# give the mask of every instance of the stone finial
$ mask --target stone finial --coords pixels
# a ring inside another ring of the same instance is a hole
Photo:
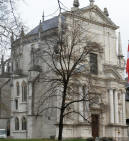
[[[121,36],[119,31],[118,38],[118,57],[122,58],[123,56],[124,58],[122,51]]]
[[[38,31],[41,32],[42,32],[42,23],[40,19],[39,27]]]
[[[94,0],[89,0],[90,2],[90,6],[93,6],[94,4]]]
[[[41,32],[43,31],[42,27],[42,23],[40,19],[40,21],[38,31],[39,35],[39,39],[41,39]]]
[[[79,5],[79,0],[74,0],[73,5],[73,7],[77,7],[78,8],[80,4]]]
[[[44,11],[43,9],[42,21],[43,23],[45,18],[44,14]]]
[[[110,16],[109,15],[107,8],[104,8],[104,13],[106,16]]]
[[[24,37],[25,33],[24,35],[24,27],[22,25],[21,32],[20,36],[23,37]]]
[[[12,34],[10,38],[11,41],[11,45],[14,41],[14,33],[12,31]]]

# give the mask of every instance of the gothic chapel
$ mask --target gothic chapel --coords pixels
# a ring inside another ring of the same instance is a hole
[[[64,120],[63,138],[73,138],[104,137],[112,137],[119,140],[127,137],[126,115],[125,108],[125,88],[124,86],[125,82],[123,77],[125,65],[122,50],[120,32],[117,36],[117,30],[119,27],[109,18],[109,14],[107,8],[105,8],[102,10],[91,0],[89,5],[83,8],[79,8],[79,0],[74,0],[72,9],[70,10],[81,14],[79,15],[83,28],[88,25],[89,36],[94,38],[89,38],[90,44],[94,47],[93,52],[89,54],[88,58],[90,63],[93,63],[94,69],[90,68],[96,94],[99,95],[99,99],[95,101],[99,104],[88,105],[90,116],[91,124],[78,115],[72,120]],[[34,83],[36,80],[38,75],[43,72],[46,68],[45,64],[38,61],[34,58],[35,54],[35,50],[40,49],[38,48],[46,47],[45,42],[45,38],[49,39],[55,36],[59,32],[60,28],[60,21],[59,16],[57,16],[47,20],[44,20],[36,27],[27,34],[24,34],[24,30],[22,27],[21,33],[19,39],[14,39],[12,35],[11,40],[11,62],[12,66],[11,87],[11,123],[10,121],[11,136],[14,138],[58,138],[58,133],[59,113],[57,109],[53,112],[49,111],[45,112],[39,116],[35,116],[36,107],[38,106],[38,102],[35,100],[39,98],[40,93],[45,89],[43,83]],[[62,22],[69,24],[70,14],[65,11],[62,15]],[[84,105],[81,103],[74,105],[82,112],[84,112]],[[57,98],[50,102],[56,104],[59,102]],[[82,86],[79,86],[79,92],[82,93]],[[83,80],[85,82],[85,76]]]

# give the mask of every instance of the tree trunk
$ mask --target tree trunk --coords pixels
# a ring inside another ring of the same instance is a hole
[[[58,140],[61,141],[62,141],[63,125],[63,117],[64,119],[63,115],[65,110],[64,105],[65,107],[66,93],[67,87],[67,83],[65,83],[63,92],[62,103],[60,113],[60,118],[59,125],[59,129]]]
[[[61,141],[62,141],[62,137],[63,129],[63,116],[64,110],[61,110],[60,116],[59,129],[58,140]]]

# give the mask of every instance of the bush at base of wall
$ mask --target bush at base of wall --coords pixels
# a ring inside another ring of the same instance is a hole
[[[99,141],[114,141],[113,138],[107,137],[103,137],[99,138]],[[95,139],[91,137],[92,138],[87,138],[86,141],[95,141]],[[97,139],[97,141],[98,141],[98,140]]]

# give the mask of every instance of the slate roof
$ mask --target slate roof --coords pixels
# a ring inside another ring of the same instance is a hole
[[[57,28],[58,26],[59,21],[58,18],[60,16],[55,16],[57,17],[54,17],[43,22],[42,23],[42,31],[46,31],[50,29]],[[37,26],[32,30],[28,33],[28,35],[32,35],[38,33],[39,25]],[[65,18],[66,17],[62,16],[62,22],[64,22]]]

